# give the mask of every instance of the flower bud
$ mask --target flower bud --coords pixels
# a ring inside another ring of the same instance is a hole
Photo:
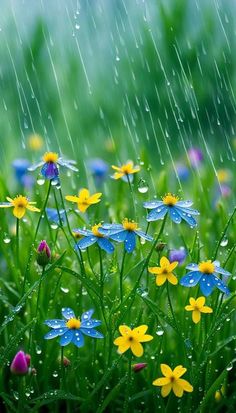
[[[132,367],[133,371],[136,373],[142,370],[147,367],[147,363],[136,363],[138,364],[134,364]]]
[[[27,374],[29,370],[30,360],[30,355],[26,354],[22,351],[19,351],[15,356],[11,364],[10,369],[11,372],[16,375],[23,375]]]
[[[187,256],[187,253],[184,247],[179,248],[181,249],[176,249],[170,250],[169,255],[169,259],[171,263],[175,261],[177,261],[179,264],[180,265],[184,262]]]
[[[37,251],[37,262],[40,266],[44,267],[50,262],[51,256],[51,252],[49,247],[46,241],[44,240],[42,240],[39,245]]]

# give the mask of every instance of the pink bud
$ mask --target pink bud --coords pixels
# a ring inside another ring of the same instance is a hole
[[[136,373],[147,367],[147,363],[136,363],[138,364],[134,364],[132,367],[133,371]]]
[[[42,240],[39,244],[37,251],[37,261],[40,266],[44,267],[49,263],[51,256],[51,252],[49,247],[46,241],[44,240]]]
[[[22,351],[19,351],[15,356],[12,362],[10,367],[10,371],[14,374],[19,375],[24,375],[28,373],[29,366],[30,360],[30,356],[26,354]]]

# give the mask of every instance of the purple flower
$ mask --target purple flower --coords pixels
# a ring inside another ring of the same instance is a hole
[[[181,249],[176,249],[170,250],[169,255],[169,259],[171,263],[175,261],[176,261],[181,265],[185,260],[187,256],[187,252],[184,247],[179,248]]]
[[[11,372],[16,375],[23,375],[27,374],[29,370],[30,360],[30,355],[26,354],[22,351],[19,351],[15,356],[11,364],[10,369]]]
[[[42,240],[39,245],[37,251],[37,262],[40,266],[44,267],[49,263],[51,256],[51,252],[49,247],[46,241],[44,240]]]
[[[22,185],[27,188],[31,188],[33,186],[34,182],[34,178],[29,175],[28,172],[28,168],[30,164],[30,162],[26,159],[22,159],[24,158],[20,159],[15,159],[12,164],[12,165],[14,169],[15,177],[17,181],[20,185]]]
[[[203,160],[203,156],[202,152],[199,148],[195,148],[193,147],[189,149],[188,154],[188,158],[192,167],[195,168],[196,168],[201,164]]]
[[[102,160],[103,159],[97,158],[93,158],[95,159],[90,159],[88,162],[88,166],[94,178],[95,182],[97,185],[101,185],[106,178],[107,177],[108,167],[107,163]]]

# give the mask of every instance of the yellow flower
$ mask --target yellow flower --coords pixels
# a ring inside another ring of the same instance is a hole
[[[179,200],[180,199],[176,196],[170,193],[167,194],[163,197],[162,198],[163,204],[169,206],[174,206]]]
[[[39,135],[37,134],[33,134],[29,136],[28,141],[28,145],[30,149],[36,151],[40,150],[43,146],[44,142],[43,143],[43,138]]]
[[[193,390],[193,386],[186,380],[179,378],[188,370],[181,365],[178,365],[172,372],[172,370],[169,366],[165,364],[161,364],[161,370],[164,376],[153,381],[153,385],[156,386],[162,386],[161,393],[163,397],[167,397],[172,389],[174,393],[177,397],[182,397],[184,391],[188,392],[192,392]]]
[[[36,202],[29,202],[27,198],[21,195],[19,195],[12,199],[8,197],[6,198],[8,202],[6,203],[0,203],[0,208],[5,208],[14,207],[13,211],[13,215],[17,218],[20,219],[25,215],[26,209],[27,209],[34,212],[40,212],[40,209],[37,208],[31,205],[36,204]]]
[[[205,303],[205,297],[201,296],[195,300],[192,296],[190,299],[190,305],[185,306],[185,310],[190,311],[192,311],[192,319],[195,324],[196,324],[200,321],[201,317],[201,313],[211,313],[213,312],[212,308],[209,307],[204,305]]]
[[[148,268],[149,272],[156,275],[156,285],[159,286],[163,285],[167,280],[172,284],[175,285],[179,282],[178,281],[177,277],[171,272],[178,266],[178,264],[177,260],[171,263],[170,262],[166,257],[162,257],[160,261],[160,267],[150,267]]]
[[[127,161],[127,163],[119,167],[112,165],[112,167],[116,172],[111,176],[115,179],[119,179],[124,177],[128,178],[130,174],[131,175],[140,171],[140,167],[138,166],[134,166],[133,161]]]
[[[137,357],[141,357],[143,354],[143,347],[141,343],[149,341],[153,339],[152,335],[147,335],[145,334],[148,328],[148,326],[146,325],[142,325],[132,330],[127,326],[123,325],[122,324],[119,328],[121,335],[121,336],[115,339],[114,344],[118,346],[118,350],[121,354],[125,352],[129,349],[131,349],[132,353]]]
[[[77,196],[70,196],[68,195],[64,198],[67,200],[71,202],[77,203],[77,206],[80,212],[85,213],[88,208],[90,205],[99,203],[101,201],[100,197],[102,196],[102,193],[96,193],[92,195],[90,195],[90,193],[88,189],[84,188],[79,191],[79,195]]]
[[[231,179],[231,174],[229,170],[225,169],[219,169],[217,172],[217,176],[220,183],[226,183],[230,181]]]

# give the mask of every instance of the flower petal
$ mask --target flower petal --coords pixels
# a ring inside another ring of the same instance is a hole
[[[69,330],[68,329],[66,326],[65,328],[61,328],[52,330],[50,331],[46,334],[45,333],[44,339],[52,339],[56,337],[60,336]]]
[[[216,276],[213,274],[215,286],[221,291],[227,295],[231,294],[230,293],[229,289],[228,288],[221,279]]]
[[[162,373],[165,377],[169,377],[173,375],[173,371],[172,370],[169,366],[165,364],[162,364],[160,365]]]
[[[203,306],[205,307],[202,307],[200,311],[203,313],[212,313],[213,311],[213,309],[208,306]]]
[[[164,201],[158,201],[154,200],[152,201],[144,202],[143,205],[144,208],[149,209],[154,209],[159,207],[162,206],[164,207],[163,202]]]
[[[173,390],[174,394],[178,397],[182,397],[183,395],[183,390],[181,386],[179,385],[177,381],[174,381],[173,384]]]
[[[63,310],[61,311],[64,318],[66,318],[68,320],[72,318],[76,318],[74,311],[70,308],[66,307],[61,309]]]
[[[167,276],[165,275],[157,275],[156,280],[156,285],[159,286],[163,285],[166,281],[167,280]]]
[[[160,378],[156,378],[158,379],[154,380],[152,384],[155,386],[162,386],[166,385],[170,383],[170,378],[166,377],[162,377]]]
[[[139,338],[140,342],[147,342],[152,340],[153,338],[153,336],[147,334],[146,336],[146,334],[144,335],[143,336]]]
[[[96,330],[97,329],[90,328],[92,329],[82,328],[81,326],[80,330],[82,333],[90,337],[95,338],[104,338],[103,334]]]
[[[192,392],[193,390],[193,386],[187,381],[183,379],[180,379],[176,380],[179,386],[180,385],[183,389],[184,391],[188,392]]]
[[[164,218],[168,210],[169,209],[165,206],[161,207],[153,209],[149,213],[147,217],[147,221],[150,222],[158,220]]]
[[[187,287],[192,287],[196,286],[201,279],[202,275],[202,273],[198,271],[191,271],[183,277],[182,278],[180,281],[180,285]]]
[[[53,319],[51,320],[47,320],[43,323],[50,327],[55,329],[59,328],[66,327],[66,323],[65,320],[57,319]]]
[[[87,236],[82,239],[79,242],[78,240],[77,247],[82,250],[83,250],[87,248],[97,242],[97,237],[93,235],[89,236]]]
[[[76,330],[74,334],[72,340],[73,344],[74,344],[79,348],[83,346],[84,344],[84,338],[82,332],[79,331],[81,330]]]
[[[172,285],[176,285],[178,284],[178,280],[176,276],[172,273],[168,273],[167,278],[167,279]]]
[[[135,230],[135,233],[140,237],[148,241],[153,241],[153,237],[150,236],[144,232],[139,230]]]
[[[1,202],[0,204],[0,208],[8,208],[14,206],[9,202]]]
[[[210,275],[202,275],[200,282],[200,287],[201,291],[205,296],[209,296],[212,292],[214,288],[215,284],[213,276],[209,274]]]
[[[164,385],[161,390],[161,393],[162,397],[167,397],[169,394],[172,388],[172,383],[170,383],[165,385]]]
[[[40,212],[40,209],[31,205],[28,204],[26,207],[26,209],[27,209],[33,212]]]
[[[143,354],[143,346],[140,344],[141,343],[135,340],[134,339],[131,343],[131,350],[136,357],[141,357]]]
[[[121,335],[125,337],[127,334],[128,333],[131,331],[130,327],[129,327],[125,325],[121,325],[119,326],[119,330],[121,334]]]
[[[172,221],[177,224],[181,223],[182,219],[180,214],[178,212],[177,208],[173,207],[169,207],[169,214]]]
[[[74,330],[71,330],[67,329],[67,330],[60,338],[59,343],[61,346],[65,346],[69,344],[72,340],[74,335]]]
[[[135,250],[136,240],[135,233],[130,231],[126,231],[127,235],[126,234],[125,245],[125,250],[129,253],[133,252],[134,248]]]
[[[178,367],[177,365],[173,371],[173,375],[177,378],[181,377],[187,370],[186,368],[181,365],[178,365]]]
[[[97,243],[101,249],[105,250],[108,253],[113,253],[114,249],[114,247],[112,243],[106,238],[102,238],[98,237],[97,239]]]
[[[82,322],[89,320],[90,320],[94,312],[94,309],[91,309],[87,311],[82,314],[81,319]]]
[[[25,215],[26,209],[25,207],[14,207],[13,211],[13,215],[17,218],[20,219]]]
[[[70,202],[77,203],[79,202],[79,197],[75,196],[71,196],[67,195],[66,197],[65,195],[65,199]]]
[[[198,310],[193,310],[192,315],[192,319],[195,324],[198,324],[196,323],[200,322],[201,316],[201,312]]]
[[[205,297],[201,296],[203,297],[198,297],[196,300],[196,305],[199,307],[203,307],[205,303],[206,300]]]
[[[120,242],[124,242],[126,238],[127,235],[126,230],[122,229],[123,230],[118,230],[117,232],[113,233],[108,233],[109,238],[115,241]]]

